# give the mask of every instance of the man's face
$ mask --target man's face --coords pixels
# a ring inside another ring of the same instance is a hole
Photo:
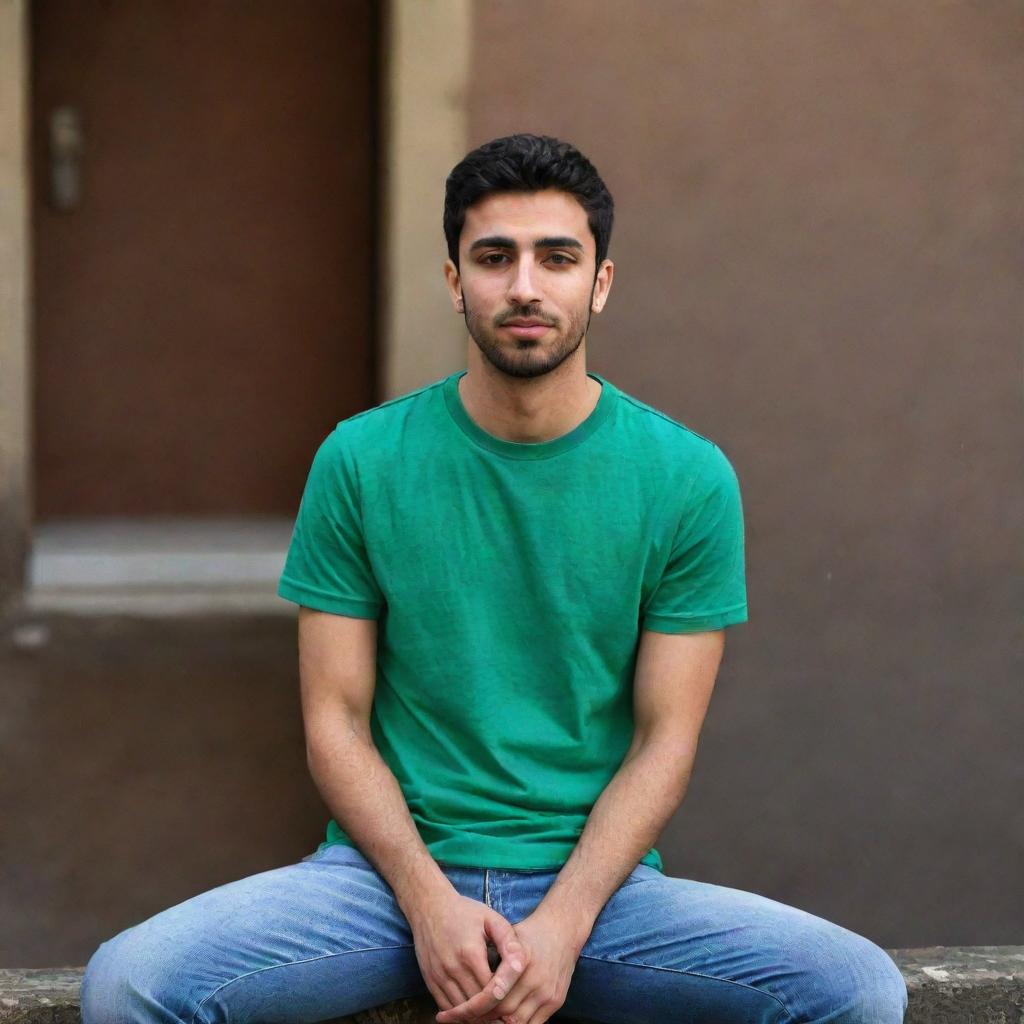
[[[460,270],[446,260],[446,279],[457,310],[461,296],[467,329],[485,358],[498,370],[512,377],[531,378],[551,372],[576,351],[585,337],[591,314],[603,308],[614,270],[610,260],[605,260],[595,280],[596,243],[589,227],[586,212],[574,197],[560,190],[548,189],[533,193],[494,193],[467,209],[459,246]]]

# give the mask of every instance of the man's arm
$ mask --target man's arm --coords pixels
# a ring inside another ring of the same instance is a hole
[[[439,1006],[451,1006],[479,992],[491,975],[485,943],[490,938],[517,979],[523,968],[514,969],[520,949],[510,924],[493,909],[459,895],[431,855],[418,832],[397,779],[377,750],[370,731],[370,716],[376,678],[377,621],[299,607],[299,661],[302,705],[309,771],[332,814],[359,849],[389,883],[414,934],[417,956],[425,980]]]
[[[574,922],[580,948],[585,944],[600,910],[653,845],[684,798],[690,779],[700,735],[724,649],[724,630],[697,633],[669,634],[644,630],[641,635],[634,681],[634,736],[624,760],[592,808],[576,846],[541,903],[562,919]]]
[[[375,747],[369,729],[376,674],[377,620],[342,616],[300,607],[298,616],[300,685],[308,768],[329,809],[363,853],[387,879],[407,917],[414,901],[433,890],[449,888],[450,884],[420,838],[397,781]]]
[[[702,726],[724,649],[724,630],[669,635],[644,629],[641,634],[634,680],[634,737],[622,763],[593,806],[577,844],[538,907],[515,928],[531,955],[531,963],[518,985],[503,964],[478,996],[435,1016],[443,1024],[504,1018],[505,1024],[541,1024],[562,1005],[577,960],[604,905],[655,842],[686,794]]]

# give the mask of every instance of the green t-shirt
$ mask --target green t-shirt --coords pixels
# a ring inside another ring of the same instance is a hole
[[[677,633],[715,630],[747,620],[742,512],[736,475],[719,446],[597,376],[603,391],[592,413],[571,432],[542,443],[517,443],[487,433],[468,416],[457,389],[464,370],[341,421],[321,444],[313,459],[277,593],[287,599],[321,611],[378,620],[377,676],[370,724],[375,745],[399,782],[416,827],[435,860],[456,865],[530,870],[560,868],[570,856],[591,808],[624,759],[633,734],[632,686],[640,629]],[[356,845],[332,819],[323,844]],[[663,871],[661,856],[653,847],[641,861]]]

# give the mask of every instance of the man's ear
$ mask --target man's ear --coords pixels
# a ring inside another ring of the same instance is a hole
[[[606,303],[614,274],[614,264],[610,259],[604,259],[597,273],[592,294],[591,311],[599,314]]]
[[[458,269],[450,258],[445,260],[444,267],[445,280],[453,306],[458,313],[462,313],[464,308],[461,281]]]

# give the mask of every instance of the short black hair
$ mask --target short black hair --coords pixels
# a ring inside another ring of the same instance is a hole
[[[491,140],[468,153],[452,170],[446,180],[443,224],[449,255],[455,266],[459,267],[458,246],[467,208],[491,193],[512,191],[532,192],[550,188],[560,189],[574,196],[587,213],[589,226],[596,242],[596,269],[607,256],[613,224],[614,203],[611,195],[592,163],[570,143],[548,136],[520,133]]]

